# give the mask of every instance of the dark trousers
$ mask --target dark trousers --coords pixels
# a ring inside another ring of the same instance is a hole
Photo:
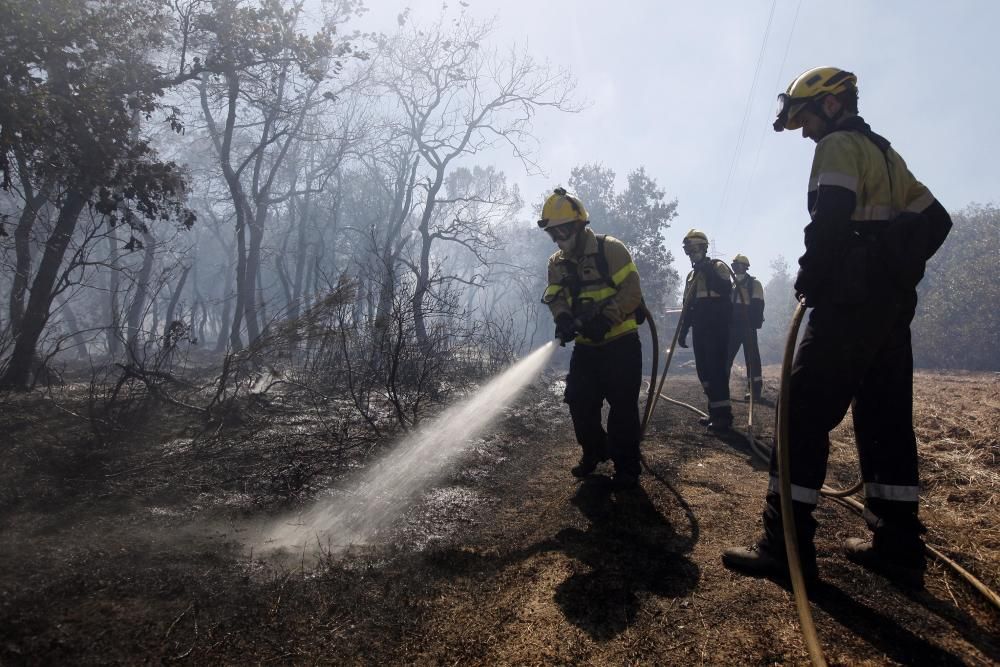
[[[749,320],[742,318],[734,318],[731,324],[728,349],[727,381],[731,376],[732,367],[739,349],[743,348],[750,387],[755,398],[759,398],[762,390],[762,380],[761,361],[758,343],[757,330],[751,326]]]
[[[708,399],[709,417],[714,421],[731,421],[732,417],[728,377],[729,317],[720,315],[712,317],[702,317],[693,323],[693,350],[695,358],[697,374]]]
[[[638,334],[629,334],[603,345],[595,346],[575,344],[571,358],[564,399],[569,406],[577,440],[586,455],[598,455],[606,451],[611,457],[618,472],[637,476],[640,472],[639,450],[640,422],[638,402],[642,375],[642,357],[640,340]],[[610,407],[606,432],[602,425],[602,409],[605,399]]]
[[[794,499],[804,498],[824,484],[830,446],[828,433],[839,424],[853,402],[854,425],[865,493],[865,517],[877,540],[902,550],[920,549],[919,535],[923,530],[917,518],[918,467],[915,434],[912,425],[912,355],[909,325],[914,314],[915,294],[894,300],[890,298],[856,305],[830,305],[814,308],[793,362],[790,390],[790,472]],[[777,477],[777,451],[771,457],[771,475]]]

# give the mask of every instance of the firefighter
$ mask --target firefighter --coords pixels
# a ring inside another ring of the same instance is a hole
[[[687,349],[687,337],[689,330],[693,329],[693,342],[697,373],[708,400],[708,418],[699,421],[713,432],[727,432],[732,426],[732,416],[728,382],[727,354],[730,332],[732,286],[729,269],[724,261],[708,257],[709,238],[699,230],[691,229],[683,239],[683,250],[691,261],[692,269],[686,280],[683,311],[681,315],[679,346]]]
[[[807,200],[811,220],[804,229],[805,250],[795,284],[796,297],[812,310],[791,369],[789,454],[793,515],[805,576],[816,579],[813,514],[825,476],[829,449],[828,435],[853,403],[853,418],[865,495],[864,519],[872,532],[869,539],[849,538],[843,546],[848,559],[886,575],[905,586],[922,587],[925,562],[922,525],[918,519],[918,460],[912,421],[912,358],[910,328],[917,300],[915,287],[923,275],[925,263],[942,244],[952,224],[947,212],[926,187],[914,178],[901,156],[857,114],[857,79],[852,73],[830,66],[804,71],[780,96],[775,131],[802,129],[802,136],[816,142]],[[771,454],[770,481],[763,514],[763,536],[751,547],[727,549],[722,556],[725,565],[748,574],[781,575],[787,571],[775,452]]]
[[[638,404],[642,370],[642,358],[637,319],[642,299],[639,275],[628,251],[620,241],[610,236],[596,235],[588,228],[589,216],[582,201],[558,187],[544,204],[538,226],[546,231],[559,248],[548,260],[548,285],[542,300],[550,308],[556,324],[556,336],[564,343],[575,341],[563,399],[569,406],[577,441],[582,449],[580,461],[571,471],[575,477],[585,477],[593,473],[599,463],[611,457],[615,470],[613,482],[616,487],[624,489],[637,487],[640,473],[640,421]],[[609,406],[607,430],[602,426],[602,407],[605,400]]]
[[[731,377],[731,369],[739,349],[743,348],[750,388],[754,401],[759,401],[762,397],[762,373],[757,331],[761,328],[764,320],[763,316],[765,304],[763,288],[759,280],[747,273],[750,266],[749,260],[745,255],[737,254],[730,264],[735,277],[732,301],[732,318],[729,337],[727,378]],[[743,399],[750,400],[751,393],[747,393]]]

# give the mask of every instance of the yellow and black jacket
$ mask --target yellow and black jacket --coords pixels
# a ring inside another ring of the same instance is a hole
[[[755,329],[760,329],[764,320],[763,316],[765,303],[763,287],[759,280],[749,274],[744,274],[743,280],[737,279],[734,283],[732,297],[734,321],[748,322]]]
[[[570,257],[560,249],[548,259],[548,286],[542,298],[543,303],[547,304],[554,318],[566,312],[576,318],[586,318],[598,312],[610,320],[612,328],[599,343],[578,334],[575,342],[586,345],[600,345],[634,332],[638,329],[636,314],[642,301],[642,296],[638,271],[628,251],[620,241],[610,236],[604,236],[601,244],[592,230],[586,228],[581,232],[583,247],[581,255]],[[603,260],[599,255],[603,244]]]
[[[861,117],[851,117],[817,143],[809,182],[808,203],[811,221],[805,228],[805,252],[799,261],[800,269],[795,286],[797,292],[805,295],[812,305],[824,302],[855,303],[874,298],[888,288],[911,290],[922,277],[924,264],[939,248],[951,227],[950,216],[928,189],[913,176],[903,159],[883,137],[874,133]]]
[[[685,337],[690,327],[713,326],[720,322],[729,322],[731,312],[731,296],[732,284],[728,264],[718,259],[706,258],[690,271],[686,279],[683,302],[684,306],[680,326],[681,336]]]

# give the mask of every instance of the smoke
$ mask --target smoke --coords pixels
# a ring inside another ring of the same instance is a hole
[[[549,342],[506,370],[464,401],[451,407],[431,422],[424,424],[335,497],[322,500],[301,514],[279,520],[268,530],[262,547],[266,549],[320,545],[334,551],[353,545],[372,543],[380,530],[401,514],[416,496],[445,473],[449,465],[485,427],[489,425],[543,369],[555,350],[554,342]]]

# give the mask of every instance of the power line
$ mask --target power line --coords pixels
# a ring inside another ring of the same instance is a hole
[[[728,192],[744,140],[753,99],[773,19],[777,0],[773,0],[770,10],[755,68],[753,79],[746,103],[743,117],[738,138],[720,202],[718,217],[719,221],[723,220],[722,216],[728,196]]]
[[[761,150],[763,137],[767,129],[768,125],[762,125],[759,135],[753,166],[751,170],[748,183],[739,211],[740,218],[742,219],[750,192],[751,192]],[[783,79],[784,69],[797,22],[797,20],[801,6],[801,0],[798,0],[783,56],[773,89],[778,91]]]

